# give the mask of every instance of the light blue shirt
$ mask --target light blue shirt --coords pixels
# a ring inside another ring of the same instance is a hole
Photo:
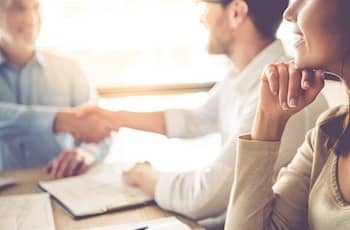
[[[70,60],[47,52],[37,51],[33,59],[23,68],[19,69],[8,63],[3,55],[0,52],[0,170],[20,168],[28,168],[44,166],[58,155],[63,149],[72,149],[76,147],[81,147],[85,149],[96,153],[99,160],[109,151],[109,139],[97,145],[89,145],[81,143],[77,145],[69,134],[61,134],[57,135],[53,134],[52,129],[56,111],[61,107],[74,107],[90,101],[94,96],[94,92],[90,87],[87,80],[77,64]]]

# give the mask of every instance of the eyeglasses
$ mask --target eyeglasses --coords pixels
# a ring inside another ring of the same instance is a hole
[[[202,2],[215,3],[226,5],[233,1],[234,0],[198,0],[198,2]]]

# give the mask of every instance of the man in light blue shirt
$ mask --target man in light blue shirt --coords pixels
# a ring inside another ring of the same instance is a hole
[[[52,175],[57,178],[79,174],[84,171],[97,160],[102,159],[109,149],[108,139],[97,145],[91,144],[78,143],[74,137],[91,142],[96,142],[109,135],[111,128],[100,119],[79,119],[76,113],[79,109],[66,109],[78,106],[93,99],[94,91],[90,88],[87,80],[77,64],[70,60],[47,52],[36,50],[35,43],[40,30],[41,22],[40,6],[38,0],[0,0],[0,7],[0,143],[0,170],[38,167],[47,165]]]

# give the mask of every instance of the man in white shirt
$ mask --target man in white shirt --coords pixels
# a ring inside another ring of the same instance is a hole
[[[283,10],[288,6],[288,0],[230,0],[226,1],[214,0],[203,1],[205,9],[202,21],[210,32],[210,39],[208,43],[208,52],[212,54],[225,54],[232,61],[234,69],[230,70],[227,77],[212,89],[209,98],[203,106],[193,110],[172,110],[149,113],[135,113],[123,111],[111,112],[92,107],[85,115],[99,113],[103,116],[109,118],[121,127],[126,127],[160,133],[171,137],[190,138],[202,136],[215,132],[220,132],[222,139],[222,150],[215,161],[202,169],[197,171],[182,173],[163,173],[156,170],[148,163],[138,163],[130,170],[124,173],[124,177],[128,183],[139,187],[155,199],[156,203],[161,207],[184,215],[193,219],[199,220],[214,217],[223,216],[228,204],[231,187],[234,177],[236,138],[239,134],[250,131],[258,101],[260,75],[267,64],[288,60],[288,58],[280,41],[275,38],[276,31],[281,21]],[[293,156],[297,147],[302,143],[304,135],[308,129],[312,127],[317,117],[327,106],[324,98],[320,97],[317,104],[306,110],[290,122],[285,135],[292,136],[293,143],[284,143],[282,152],[287,154],[281,156],[276,167],[279,168],[286,164]]]

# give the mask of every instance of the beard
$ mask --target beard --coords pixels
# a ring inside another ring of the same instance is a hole
[[[211,37],[210,36],[207,45],[207,51],[209,54],[218,55],[223,55],[221,54],[227,55],[228,53],[228,46],[225,42],[221,41],[218,39]]]
[[[34,40],[30,40],[30,41],[22,39],[18,39],[8,42],[8,44],[14,47],[16,47],[23,50],[30,51],[35,49],[36,45],[36,41]]]
[[[32,25],[28,25],[24,24],[22,25],[17,27],[13,29],[10,29],[4,25],[4,26],[0,31],[0,36],[2,41],[12,47],[16,47],[19,49],[30,50],[35,48],[36,46],[36,42],[39,35],[41,29],[39,24]]]

